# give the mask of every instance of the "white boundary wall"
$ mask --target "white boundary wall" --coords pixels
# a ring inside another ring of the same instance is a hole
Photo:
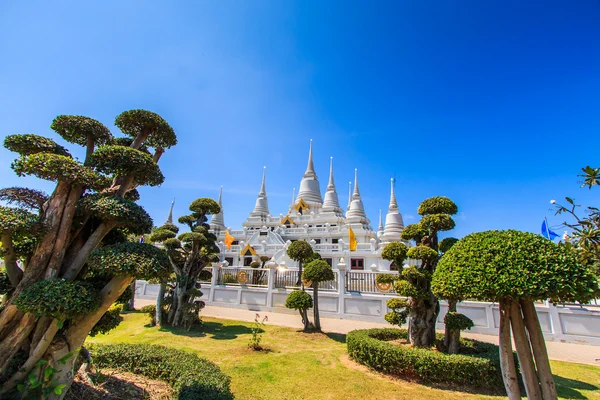
[[[323,317],[378,322],[385,322],[384,315],[389,311],[385,302],[395,295],[391,293],[372,293],[352,291],[352,281],[346,279],[357,276],[364,277],[365,281],[374,282],[377,272],[364,272],[335,270],[339,283],[336,288],[325,291],[319,291],[319,302],[320,312]],[[202,283],[203,300],[209,305],[250,310],[289,313],[297,313],[284,307],[285,301],[292,288],[275,288],[276,269],[262,270],[265,275],[264,285],[218,284],[219,267],[213,267],[212,282]],[[547,303],[538,303],[536,309],[546,340],[573,343],[596,345],[600,346],[600,306],[581,306],[577,305],[557,306]],[[457,310],[473,320],[474,325],[470,332],[493,335],[498,335],[499,317],[498,303],[466,301],[458,304]],[[159,287],[143,281],[136,281],[136,297],[143,299],[156,299]],[[447,309],[446,303],[442,301],[437,328],[443,330],[443,319]],[[223,272],[227,272],[228,268],[222,268]],[[312,289],[308,289],[308,293],[312,294]],[[247,269],[249,274],[253,269]]]

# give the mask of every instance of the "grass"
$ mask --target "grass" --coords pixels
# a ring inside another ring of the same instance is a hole
[[[208,318],[204,318],[205,326],[189,332],[181,330],[163,329],[148,326],[149,316],[139,313],[124,314],[124,320],[118,328],[107,334],[87,339],[93,343],[105,343],[118,342],[159,344],[192,351],[217,364],[232,378],[232,388],[237,400],[264,399],[376,399],[498,399],[503,397],[469,393],[456,388],[442,389],[391,378],[373,372],[347,358],[344,334],[304,334],[293,329],[267,325],[264,329],[262,344],[270,350],[266,352],[252,352],[247,346],[251,333],[252,323]],[[560,397],[566,399],[600,399],[600,367],[552,361],[552,365]]]

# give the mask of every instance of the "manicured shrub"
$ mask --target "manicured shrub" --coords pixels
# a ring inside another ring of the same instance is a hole
[[[99,333],[103,334],[107,333],[118,326],[123,319],[121,315],[123,308],[123,304],[114,304],[100,319],[95,325],[90,332],[89,336],[94,336]]]
[[[154,379],[165,381],[174,388],[176,398],[182,400],[229,400],[234,398],[230,388],[230,378],[221,371],[218,366],[207,360],[198,357],[193,353],[157,345],[131,344],[92,345],[88,346],[92,356],[92,363],[100,368],[115,368]]]
[[[348,334],[346,339],[348,352],[353,359],[374,369],[389,374],[417,378],[424,382],[454,384],[493,389],[503,389],[503,384],[497,346],[473,340],[461,339],[465,354],[450,355],[431,349],[413,347],[393,344],[388,342],[394,340],[405,340],[409,337],[406,329],[369,329],[352,331]],[[437,334],[438,341],[443,340],[443,334]]]

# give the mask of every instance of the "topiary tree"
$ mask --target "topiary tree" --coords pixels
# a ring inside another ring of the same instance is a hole
[[[5,148],[20,154],[11,166],[18,176],[30,175],[57,183],[51,196],[29,188],[9,188],[0,190],[0,199],[8,205],[0,207],[0,229],[3,257],[11,287],[0,315],[0,373],[6,381],[2,383],[2,397],[28,376],[35,378],[50,366],[55,370],[56,390],[50,395],[51,399],[64,397],[72,382],[75,361],[85,339],[92,330],[105,331],[111,325],[107,321],[114,311],[101,322],[104,315],[135,278],[149,279],[168,273],[167,259],[161,251],[150,245],[126,242],[128,234],[139,235],[150,231],[152,219],[135,201],[140,197],[135,188],[142,185],[158,186],[164,179],[157,164],[165,149],[176,144],[176,137],[171,127],[159,115],[143,110],[122,112],[115,120],[115,125],[130,138],[128,145],[114,139],[110,131],[100,122],[84,116],[58,116],[50,127],[67,142],[85,147],[83,163],[72,157],[68,150],[51,139],[32,134],[7,136],[4,141]]]
[[[418,212],[422,217],[419,223],[409,225],[402,231],[402,239],[407,240],[413,240],[417,245],[408,249],[400,243],[389,243],[382,252],[382,258],[396,262],[399,267],[407,257],[420,260],[420,265],[403,269],[399,275],[378,275],[378,282],[393,283],[395,291],[402,296],[409,297],[407,303],[394,301],[391,313],[386,319],[394,324],[400,325],[406,322],[406,318],[409,317],[409,340],[412,345],[418,347],[432,347],[435,342],[435,326],[439,310],[439,302],[431,291],[431,276],[436,267],[439,258],[438,245],[438,232],[454,229],[455,224],[451,216],[458,211],[456,204],[446,197],[440,196],[430,198],[423,201],[418,208]],[[455,303],[453,308],[449,312],[456,312]]]
[[[198,321],[198,312],[206,305],[202,300],[195,300],[202,296],[198,282],[201,273],[214,262],[218,261],[219,249],[216,244],[216,236],[209,232],[208,215],[217,214],[221,211],[217,202],[209,198],[199,198],[191,203],[189,208],[192,213],[179,218],[179,222],[188,226],[191,231],[182,233],[177,236],[179,229],[172,224],[166,224],[153,231],[149,238],[150,242],[161,243],[175,275],[175,285],[170,295],[164,300],[156,312],[157,324],[165,324],[162,320],[163,304],[167,315],[167,323],[173,326],[185,325],[189,328],[193,322]]]
[[[285,305],[287,308],[299,311],[302,319],[303,325],[303,331],[307,333],[310,329],[310,324],[307,313],[308,309],[313,308],[313,300],[310,295],[303,290],[295,290],[290,293],[286,299]]]
[[[320,282],[324,282],[334,280],[335,278],[332,268],[325,260],[317,259],[307,264],[302,276],[303,281],[310,281],[313,288],[314,308],[313,307],[315,328],[319,333],[321,330],[319,313],[318,302],[318,287]]]
[[[312,260],[313,254],[314,253],[312,248],[308,242],[300,240],[291,243],[288,247],[286,252],[288,256],[291,259],[299,263],[297,286],[303,287],[302,279],[302,275],[303,263],[309,260]]]
[[[528,398],[556,399],[557,396],[543,336],[534,305],[535,301],[549,299],[553,302],[570,301],[588,301],[599,295],[598,280],[589,265],[581,262],[576,253],[563,244],[556,244],[538,235],[513,230],[503,231],[489,231],[471,234],[460,240],[443,256],[433,275],[432,290],[440,297],[458,299],[472,299],[498,302],[500,306],[500,325],[499,329],[501,366],[506,390],[510,399],[520,399],[516,368],[512,354],[511,328]]]

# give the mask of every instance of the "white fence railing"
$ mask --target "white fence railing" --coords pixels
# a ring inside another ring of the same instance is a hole
[[[272,269],[228,267],[213,267],[211,282],[201,282],[202,298],[208,305],[256,310],[288,313],[292,311],[285,308],[285,301],[290,292],[298,288],[298,270],[281,270]],[[319,284],[319,305],[321,313],[324,317],[360,320],[378,322],[385,322],[383,317],[389,310],[386,303],[394,294],[393,287],[383,284],[377,284],[376,278],[379,274],[392,272],[334,270],[335,280]],[[535,305],[542,330],[547,340],[591,344],[600,346],[600,306],[597,301],[587,305],[575,304],[554,305],[548,302],[540,302]],[[457,304],[458,311],[466,315],[475,323],[471,331],[477,333],[497,335],[499,326],[499,312],[497,303],[466,301]],[[159,290],[158,285],[151,285],[144,281],[136,281],[136,297],[144,299],[156,299]],[[441,300],[437,324],[437,329],[444,329],[443,319],[447,311],[447,304]],[[312,290],[306,291],[312,295]]]

